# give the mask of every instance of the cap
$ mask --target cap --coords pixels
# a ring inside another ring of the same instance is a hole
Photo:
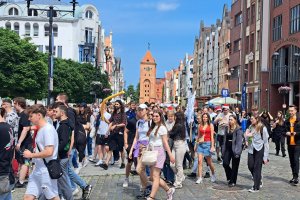
[[[222,107],[222,109],[229,109],[229,105],[227,104],[223,104]]]
[[[146,104],[141,104],[137,107],[143,109],[147,109],[148,108]]]

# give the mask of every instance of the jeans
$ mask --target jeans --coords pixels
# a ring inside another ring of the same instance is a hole
[[[260,188],[260,185],[262,176],[261,176],[263,160],[264,152],[264,147],[259,151],[253,149],[253,154],[248,153],[248,168],[253,176],[254,184],[253,188],[257,190],[261,189]]]
[[[76,184],[75,186],[76,183],[80,188],[84,189],[87,185],[87,183],[82,179],[72,170],[70,166],[68,166],[68,176],[69,176],[72,190],[73,192],[76,188]]]
[[[288,152],[289,156],[290,164],[292,170],[293,176],[294,179],[298,179],[299,177],[299,162],[300,150],[300,146],[296,145],[288,145]]]
[[[92,144],[93,140],[89,135],[87,138],[87,154],[88,156],[92,156]]]
[[[70,159],[71,157],[70,162],[71,160],[70,167],[71,165],[72,163],[74,168],[78,168],[77,157],[77,151],[74,147],[71,152]]]
[[[72,193],[71,184],[69,176],[68,177],[69,160],[68,158],[64,158],[66,159],[61,159],[60,162],[63,172],[63,176],[61,176],[58,180],[57,185],[58,183],[59,194],[62,195],[65,199],[72,200],[74,199]]]
[[[164,163],[164,165],[162,171],[166,180],[172,182],[176,181],[175,180],[175,176],[174,172],[171,167],[170,164]]]
[[[12,195],[10,190],[9,192],[2,194],[0,194],[0,200],[12,200]],[[10,188],[13,189],[14,188],[14,184],[10,185]]]

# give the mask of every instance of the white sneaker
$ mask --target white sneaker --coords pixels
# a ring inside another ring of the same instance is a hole
[[[104,161],[100,160],[94,165],[96,166],[100,166],[98,165],[103,164],[103,162]]]
[[[79,193],[79,189],[77,187],[72,193],[73,197],[74,196]]]
[[[173,199],[173,195],[175,192],[175,188],[169,188],[169,190],[167,192],[167,200],[172,200]]]
[[[125,180],[123,184],[123,187],[126,188],[128,187],[128,182],[129,182],[128,178],[125,178]]]
[[[212,183],[216,182],[216,176],[213,174],[211,177],[211,182],[214,182]]]
[[[182,188],[182,184],[180,183],[176,183],[176,182],[172,185],[177,189],[178,189]]]
[[[82,166],[82,167],[86,167],[87,166],[89,162],[87,158],[85,158],[82,163],[83,163]]]
[[[196,182],[196,184],[201,184],[203,180],[201,177],[199,177]]]

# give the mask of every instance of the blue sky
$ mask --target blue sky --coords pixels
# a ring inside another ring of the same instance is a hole
[[[148,48],[148,41],[150,44],[150,49],[153,56],[156,60],[157,66],[157,77],[164,77],[164,72],[177,67],[179,63],[184,57],[186,53],[192,54],[194,45],[195,36],[198,36],[200,20],[204,20],[206,26],[208,26],[216,22],[216,18],[221,18],[224,3],[227,3],[230,9],[231,0],[78,0],[80,4],[90,3],[96,6],[100,13],[100,19],[103,24],[107,34],[111,31],[113,32],[113,44],[115,51],[115,55],[122,58],[121,64],[124,69],[126,87],[132,83],[135,87],[139,81],[139,70],[140,62]]]

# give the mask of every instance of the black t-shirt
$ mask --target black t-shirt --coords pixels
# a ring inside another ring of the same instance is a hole
[[[13,153],[14,145],[13,147],[14,142],[13,131],[12,127],[8,124],[4,122],[0,122],[0,131],[1,135],[0,146],[0,175],[8,175],[11,171],[11,162],[13,157]]]
[[[28,115],[24,113],[24,111],[20,113],[19,114],[19,122],[18,139],[19,139],[21,135],[22,131],[24,127],[28,127],[31,126],[29,119],[29,116]],[[21,145],[30,144],[32,143],[32,137],[30,133],[30,132],[29,130],[26,136]]]
[[[129,119],[127,123],[126,128],[127,129],[129,130],[128,135],[128,139],[127,143],[130,145],[132,144],[136,133],[136,126],[137,120],[134,116],[134,118]]]

